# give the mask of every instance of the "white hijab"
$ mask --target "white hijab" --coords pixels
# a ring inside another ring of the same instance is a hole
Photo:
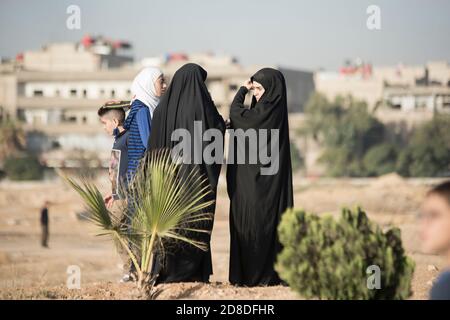
[[[141,101],[149,107],[150,115],[153,116],[153,112],[159,102],[160,98],[156,96],[155,85],[156,80],[162,75],[162,71],[157,68],[151,67],[147,67],[142,70],[138,74],[133,81],[131,89],[133,96],[133,100],[137,99]]]

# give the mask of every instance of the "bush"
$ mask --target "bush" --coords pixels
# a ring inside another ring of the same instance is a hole
[[[405,255],[400,236],[400,230],[396,228],[383,232],[377,225],[370,221],[362,210],[358,208],[354,211],[343,209],[338,221],[329,216],[322,218],[316,215],[306,213],[302,210],[290,209],[283,216],[278,230],[283,249],[279,255],[275,267],[281,278],[287,282],[291,288],[306,298],[333,299],[405,299],[411,295],[411,281],[415,263]],[[373,265],[379,266],[381,271],[381,289],[368,289],[368,277],[367,268]]]
[[[8,178],[12,180],[37,180],[42,179],[43,175],[43,167],[35,156],[29,155],[18,157],[10,157],[5,160],[4,166],[4,170]]]
[[[292,172],[293,170],[294,172],[300,169],[304,168],[304,160],[299,150],[295,144],[294,143],[290,143],[291,159]]]
[[[363,162],[367,175],[372,176],[378,176],[397,171],[396,170],[397,151],[394,145],[387,143],[383,143],[375,146],[369,149],[363,158]]]
[[[405,148],[399,152],[390,144],[403,145],[401,136],[393,132],[392,138],[388,138],[390,130],[369,111],[366,104],[351,97],[337,97],[334,101],[330,101],[319,92],[311,95],[305,107],[306,119],[304,133],[313,137],[324,148],[319,160],[325,165],[327,175],[337,177],[346,176],[355,177],[376,176],[395,171],[403,176],[412,177],[427,177],[450,176],[450,115],[436,113],[432,120],[426,122],[414,131]]]
[[[397,161],[397,170],[402,176],[421,177],[429,177],[450,175],[450,115],[436,115],[432,120],[424,124],[415,131],[408,146],[400,154]]]
[[[17,123],[7,120],[9,121],[0,121],[0,162],[3,162],[6,158],[16,154],[24,150],[26,144],[25,133]]]
[[[306,132],[313,136],[324,148],[320,161],[326,165],[327,174],[331,176],[347,176],[356,177],[367,176],[363,163],[363,157],[370,148],[385,141],[385,126],[369,112],[367,105],[363,102],[355,100],[351,96],[343,98],[339,97],[330,103],[323,95],[316,93],[310,97],[305,107],[306,121]]]

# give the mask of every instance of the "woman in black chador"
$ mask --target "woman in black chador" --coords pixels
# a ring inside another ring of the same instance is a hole
[[[227,189],[231,201],[230,208],[230,230],[231,238],[229,279],[232,284],[246,286],[269,285],[278,285],[281,281],[273,267],[281,247],[277,235],[277,227],[283,212],[288,208],[293,206],[292,177],[288,120],[285,80],[281,72],[270,68],[264,68],[258,72],[239,89],[231,105],[230,114],[231,128],[235,133],[230,135],[230,153],[227,169]],[[241,129],[245,132],[256,130],[258,143],[238,142],[239,136],[236,132]],[[250,108],[244,106],[245,95],[252,88],[254,94]],[[270,155],[270,162],[260,157],[261,153]],[[252,154],[257,156],[257,161],[249,162]],[[245,163],[236,163],[239,157],[245,159]],[[278,138],[272,129],[278,129]],[[246,154],[245,158],[241,157]]]
[[[172,132],[177,129],[185,129],[190,132],[192,146],[201,146],[200,162],[192,159],[191,164],[185,164],[184,168],[192,171],[194,166],[207,178],[212,190],[212,194],[204,201],[215,200],[218,180],[221,168],[221,161],[211,164],[206,164],[202,156],[203,151],[210,141],[203,141],[200,131],[199,123],[201,123],[201,129],[203,133],[212,127],[221,131],[222,147],[225,128],[225,124],[212,100],[205,84],[207,73],[200,65],[189,63],[180,68],[174,75],[170,85],[153,114],[151,135],[149,141],[149,149],[154,150],[164,148],[172,148],[180,142],[171,141]],[[207,282],[212,272],[211,250],[203,251],[191,245],[179,243],[169,245],[168,249],[156,259],[154,272],[159,273],[156,283],[169,282],[181,282],[196,281]],[[210,245],[210,235],[203,233],[193,233],[188,236]],[[202,226],[202,228],[212,230],[213,222],[211,221]],[[215,204],[205,211],[214,213],[215,209]],[[200,152],[193,147],[191,154]]]

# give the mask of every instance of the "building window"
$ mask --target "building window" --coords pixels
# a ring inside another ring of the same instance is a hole
[[[75,123],[77,120],[76,116],[72,115],[69,115],[63,114],[61,118],[62,120],[62,122],[69,123]]]
[[[26,121],[25,110],[23,109],[17,109],[17,119],[20,121],[24,122]]]
[[[61,148],[61,147],[60,143],[56,140],[55,140],[51,142],[51,148],[53,149],[57,149]]]
[[[100,91],[100,96],[104,97],[103,96],[105,95],[105,91],[106,90],[102,89]]]
[[[77,121],[76,117],[74,116],[68,116],[70,117],[65,117],[65,122],[74,123]]]
[[[43,95],[43,90],[34,90],[33,92],[33,96],[36,97],[42,97]]]
[[[234,84],[230,84],[229,87],[230,90],[232,91],[236,91],[238,89],[238,85]]]
[[[85,88],[83,91],[83,97],[86,98],[87,96],[87,91]]]
[[[60,97],[60,90],[56,90],[55,92],[55,96],[58,97]]]
[[[448,109],[450,109],[450,95],[444,95],[442,98],[443,102],[442,107]]]
[[[77,95],[77,90],[75,89],[71,89],[70,92],[70,96],[72,97],[76,97]]]
[[[111,90],[111,98],[115,98],[115,90]]]

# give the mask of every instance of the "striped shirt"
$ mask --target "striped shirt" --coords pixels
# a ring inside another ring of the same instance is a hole
[[[130,111],[125,121],[124,126],[129,132],[128,149],[128,157],[127,180],[130,181],[134,176],[140,160],[143,158],[146,150],[151,128],[151,116],[148,107],[142,102],[136,99],[132,102]]]

